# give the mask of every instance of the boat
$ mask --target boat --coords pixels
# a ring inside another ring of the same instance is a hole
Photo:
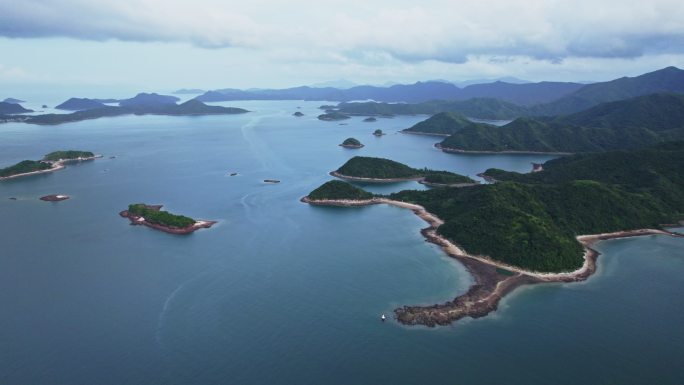
[[[383,321],[383,323],[386,319],[386,318],[385,314],[382,314],[381,317],[381,321]]]

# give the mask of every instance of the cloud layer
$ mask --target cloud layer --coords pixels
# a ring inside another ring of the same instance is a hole
[[[378,0],[373,2],[352,0],[310,3],[298,0],[283,2],[255,0],[247,4],[232,1],[198,0],[192,2],[149,0],[123,0],[112,2],[96,2],[85,0],[26,0],[21,2],[0,2],[0,36],[15,38],[67,37],[75,39],[100,41],[113,40],[141,42],[180,42],[206,48],[240,47],[294,60],[361,61],[368,63],[388,57],[407,62],[428,61],[463,63],[471,56],[487,55],[504,60],[508,57],[525,57],[556,62],[571,58],[632,58],[652,54],[684,54],[684,7],[676,0],[658,0],[647,2],[560,0],[513,2],[505,0],[476,1],[472,0],[428,1]]]

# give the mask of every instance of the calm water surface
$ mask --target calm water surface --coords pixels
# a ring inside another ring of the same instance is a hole
[[[230,104],[254,111],[246,115],[213,117],[120,117],[46,127],[15,124],[0,125],[0,165],[8,165],[58,149],[86,149],[105,155],[101,160],[71,166],[60,172],[0,183],[0,310],[0,384],[401,384],[550,384],[682,384],[681,365],[684,360],[684,241],[658,236],[602,242],[599,273],[587,282],[522,288],[504,300],[501,309],[491,316],[434,329],[379,322],[379,315],[403,304],[426,304],[449,300],[473,283],[465,269],[422,238],[418,230],[426,225],[409,211],[383,206],[351,209],[310,207],[297,200],[329,178],[328,174],[354,155],[383,156],[415,166],[449,170],[472,176],[491,167],[527,172],[531,163],[551,159],[545,156],[443,154],[431,146],[440,139],[395,133],[423,117],[399,117],[366,124],[356,117],[342,124],[315,120],[320,102],[238,102]],[[221,221],[216,227],[187,236],[175,236],[131,225],[117,213],[133,202],[160,203],[173,212]],[[414,181],[368,188],[379,193],[422,187]],[[73,199],[53,204],[36,199],[51,193],[70,194]],[[351,135],[367,146],[353,151],[336,146]],[[377,139],[370,134],[377,127],[389,134]],[[307,115],[301,119],[290,116],[298,107]],[[262,183],[265,178],[283,180],[275,186]]]

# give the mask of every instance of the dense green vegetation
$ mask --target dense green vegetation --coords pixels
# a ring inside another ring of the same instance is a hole
[[[412,133],[426,133],[440,135],[451,135],[467,127],[480,125],[489,128],[495,127],[487,124],[472,122],[464,116],[453,112],[442,112],[431,117],[424,121],[418,123],[411,127],[402,131]]]
[[[381,136],[384,135],[383,131],[380,129],[376,129],[373,133],[373,135],[377,136]]]
[[[443,112],[453,112],[471,117],[485,119],[512,119],[529,113],[526,108],[510,103],[495,99],[487,98],[475,98],[462,101],[432,101],[414,104],[398,103],[384,103],[372,102],[350,103],[340,103],[338,107],[340,112],[347,114],[366,115],[410,115],[427,114],[431,115]]]
[[[636,148],[651,145],[659,142],[684,138],[684,95],[670,94],[654,94],[616,102],[606,103],[572,115],[549,118],[520,118],[502,127],[496,127],[484,125],[464,127],[440,143],[442,147],[470,151],[528,151],[551,152],[586,152]]]
[[[427,183],[448,185],[468,183],[475,183],[475,181],[469,177],[453,173],[447,172],[431,171],[425,175],[423,181]]]
[[[343,114],[339,112],[330,112],[328,113],[322,114],[318,116],[319,121],[320,120],[327,121],[334,121],[345,120],[350,118],[350,116]]]
[[[394,161],[388,159],[356,156],[347,161],[344,165],[339,168],[336,172],[342,175],[356,177],[382,179],[405,178],[416,178],[422,176],[421,171],[410,167],[404,164]]]
[[[572,93],[552,102],[535,106],[529,109],[529,115],[555,115],[568,114],[584,110],[602,103],[621,100],[649,94],[667,92],[684,93],[684,71],[675,67],[668,67],[663,69],[635,77],[625,77],[606,82],[601,82],[587,85]]]
[[[362,146],[362,143],[358,140],[355,138],[346,138],[341,145],[344,146],[352,146],[356,147],[358,146]]]
[[[320,200],[331,199],[338,200],[342,199],[359,200],[371,199],[374,195],[349,183],[337,180],[333,180],[327,182],[316,189],[309,193],[308,198],[312,200]]]
[[[575,239],[577,235],[656,227],[664,223],[672,223],[684,218],[684,141],[660,144],[646,149],[589,154],[579,154],[550,161],[544,164],[544,171],[531,174],[520,174],[488,169],[487,174],[506,181],[466,188],[450,188],[421,191],[403,191],[392,194],[388,198],[419,204],[446,221],[437,231],[461,246],[470,253],[485,255],[510,264],[537,271],[563,271],[577,269],[583,262],[581,246]]]
[[[416,169],[401,163],[387,159],[382,158],[366,157],[357,156],[352,158],[335,172],[345,176],[379,179],[392,179],[415,178],[425,177],[431,180],[447,180],[454,181],[448,183],[471,183],[475,181],[467,177],[446,171],[438,171],[427,169]]]
[[[39,161],[28,160],[24,160],[12,166],[0,169],[0,177],[6,177],[32,172],[50,169],[52,166],[48,163],[43,162]]]
[[[68,151],[55,151],[48,154],[42,159],[45,161],[51,161],[68,160],[82,158],[89,158],[94,157],[94,153],[87,151],[66,150]]]
[[[619,186],[629,192],[650,194],[658,196],[667,207],[674,213],[680,212],[684,207],[684,191],[679,187],[684,186],[684,141],[663,143],[652,147],[631,151],[614,151],[602,153],[586,154],[577,154],[548,161],[543,166],[544,171],[526,174],[522,174],[495,169],[489,169],[484,174],[500,181],[510,181],[528,184],[557,184],[566,183],[573,180],[590,180],[602,183]]]
[[[151,207],[141,203],[129,205],[128,210],[129,213],[134,215],[143,217],[147,222],[173,228],[185,228],[192,225],[197,221],[193,219],[185,216],[172,214],[166,211],[160,210],[155,207]]]

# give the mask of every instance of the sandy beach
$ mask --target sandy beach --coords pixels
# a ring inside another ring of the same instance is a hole
[[[367,200],[311,200],[305,197],[300,200],[311,205],[357,207],[379,204],[386,204],[411,210],[430,225],[420,232],[429,241],[441,247],[444,252],[461,262],[474,277],[475,282],[467,292],[446,303],[427,306],[404,306],[394,310],[395,318],[402,324],[433,327],[437,325],[446,325],[465,317],[480,318],[496,310],[501,299],[516,288],[523,285],[550,282],[573,282],[587,280],[596,270],[596,263],[599,253],[591,247],[597,242],[603,240],[649,235],[666,235],[680,237],[684,235],[658,229],[644,229],[578,236],[577,239],[585,249],[583,265],[575,271],[554,273],[530,271],[494,260],[486,256],[472,255],[436,232],[437,228],[445,222],[419,205],[382,198],[375,198]]]

